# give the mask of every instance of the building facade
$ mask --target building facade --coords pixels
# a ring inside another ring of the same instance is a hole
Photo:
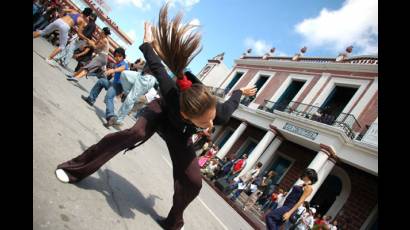
[[[349,223],[349,229],[372,229],[377,226],[378,208],[378,145],[377,141],[378,105],[378,56],[363,56],[338,58],[295,57],[251,56],[246,54],[235,61],[234,67],[224,76],[213,71],[222,63],[216,61],[218,56],[210,60],[199,74],[199,78],[223,101],[227,100],[233,90],[246,86],[255,85],[258,90],[255,97],[242,97],[241,104],[227,125],[217,126],[212,139],[220,148],[216,156],[222,159],[227,156],[238,158],[244,153],[248,154],[247,164],[241,174],[252,168],[258,162],[263,162],[262,173],[274,170],[277,174],[273,182],[288,191],[294,184],[300,183],[299,177],[306,168],[313,168],[318,172],[319,180],[313,187],[315,192],[307,199],[313,204],[319,205],[318,212]]]

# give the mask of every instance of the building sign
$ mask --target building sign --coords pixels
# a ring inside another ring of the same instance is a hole
[[[318,135],[318,132],[316,132],[299,127],[293,125],[287,122],[283,128],[283,129],[287,130],[291,132],[310,139],[313,140],[315,140]]]
[[[99,6],[98,2],[102,2],[104,1],[90,0],[81,0],[84,2],[92,9],[96,12],[101,21],[102,21],[108,24],[121,39],[127,43],[127,44],[132,45],[133,41],[123,32],[122,32],[117,24],[105,13],[103,11]]]

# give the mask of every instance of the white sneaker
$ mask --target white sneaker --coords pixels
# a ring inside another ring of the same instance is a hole
[[[52,59],[50,59],[46,58],[46,62],[50,65],[52,66],[56,66],[58,64]]]
[[[67,174],[66,174],[64,170],[60,169],[57,169],[55,172],[56,176],[60,181],[64,183],[68,183],[69,182],[69,178]]]

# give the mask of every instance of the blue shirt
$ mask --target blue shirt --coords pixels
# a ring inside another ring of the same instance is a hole
[[[123,66],[125,66],[125,70],[128,70],[129,68],[129,67],[128,63],[124,60],[114,66],[117,68]],[[115,72],[114,77],[114,78],[113,82],[121,84],[120,83],[120,78],[121,72]]]

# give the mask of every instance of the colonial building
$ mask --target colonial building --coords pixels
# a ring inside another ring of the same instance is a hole
[[[263,56],[252,56],[249,52],[236,60],[232,70],[225,75],[215,71],[225,67],[220,55],[210,60],[199,74],[199,78],[212,89],[222,102],[227,100],[233,90],[254,84],[258,90],[256,96],[251,98],[243,97],[239,107],[228,124],[216,128],[213,139],[220,149],[216,156],[222,159],[227,156],[239,157],[245,153],[249,156],[242,174],[251,168],[259,161],[263,163],[263,173],[273,169],[277,174],[273,181],[287,191],[296,183],[300,183],[299,177],[306,168],[313,168],[318,172],[319,180],[313,187],[315,192],[307,199],[312,203],[319,205],[318,213],[349,222],[350,229],[371,229],[377,225],[378,211],[378,138],[378,56],[363,56],[349,57],[346,52],[334,58],[308,57],[301,56],[306,50],[305,46],[301,53],[291,57],[273,57],[274,50]],[[350,54],[352,46],[347,49]]]

